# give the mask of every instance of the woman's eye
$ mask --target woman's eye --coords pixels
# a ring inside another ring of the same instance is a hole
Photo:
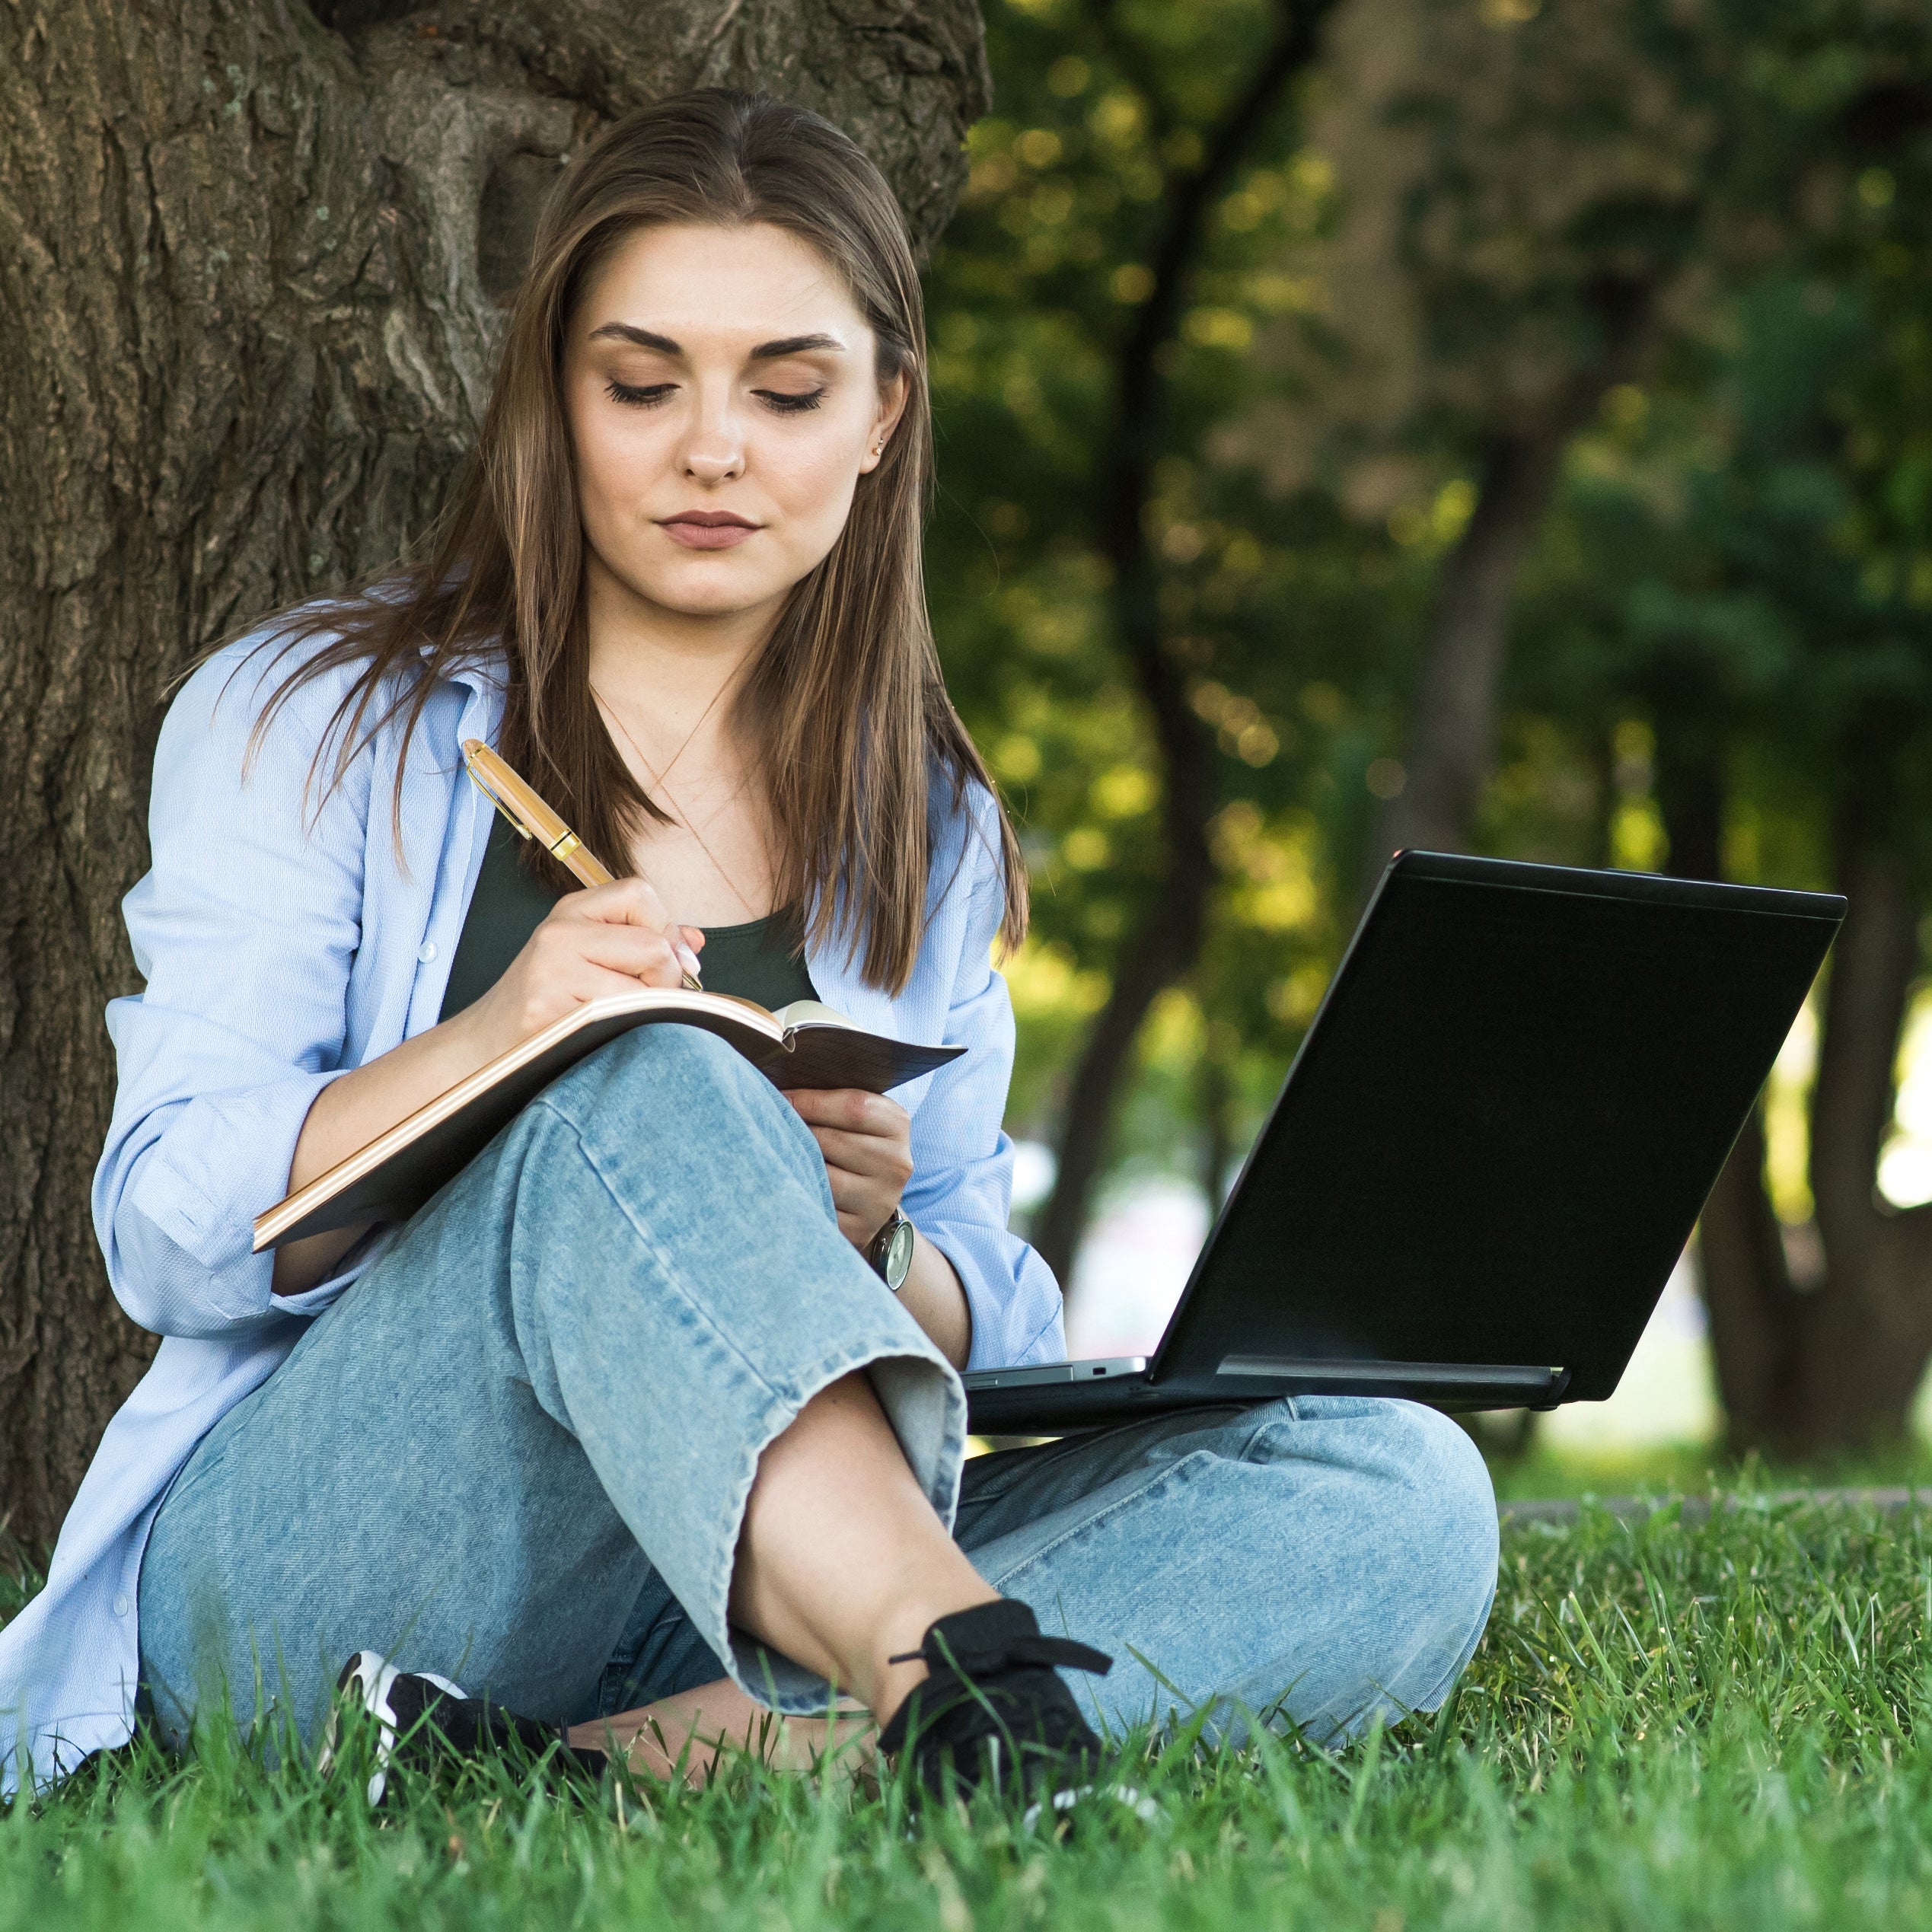
[[[772,409],[779,413],[792,413],[815,409],[820,405],[827,389],[822,387],[802,392],[787,392],[770,390],[762,390],[754,392]]]
[[[614,378],[607,384],[607,391],[613,401],[627,406],[652,407],[665,400],[677,385],[668,383],[638,386],[626,384]]]

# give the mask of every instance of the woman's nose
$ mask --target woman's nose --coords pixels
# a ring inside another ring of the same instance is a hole
[[[687,451],[685,467],[687,473],[697,481],[711,484],[731,480],[741,473],[743,467],[741,452],[735,445],[715,439],[702,442],[694,442]]]
[[[733,411],[725,408],[709,407],[701,410],[685,442],[683,464],[686,474],[697,482],[713,485],[741,475],[744,465],[744,438]]]

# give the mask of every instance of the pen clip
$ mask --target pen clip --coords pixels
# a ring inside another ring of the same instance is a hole
[[[524,821],[512,802],[495,790],[480,769],[472,754],[464,751],[464,767],[473,783],[510,823],[520,837],[528,840],[535,835]]]

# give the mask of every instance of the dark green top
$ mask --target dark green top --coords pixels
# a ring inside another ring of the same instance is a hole
[[[518,861],[518,835],[501,811],[493,811],[485,857],[459,939],[438,1019],[445,1020],[474,1002],[500,977],[560,896],[529,875]],[[776,913],[760,921],[706,929],[701,975],[706,990],[747,997],[773,1011],[795,1000],[818,998],[798,944],[795,922]]]

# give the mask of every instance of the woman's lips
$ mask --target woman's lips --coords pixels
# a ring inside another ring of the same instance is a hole
[[[759,526],[725,513],[690,513],[661,521],[660,526],[674,543],[693,550],[715,550],[733,547],[756,532]]]

